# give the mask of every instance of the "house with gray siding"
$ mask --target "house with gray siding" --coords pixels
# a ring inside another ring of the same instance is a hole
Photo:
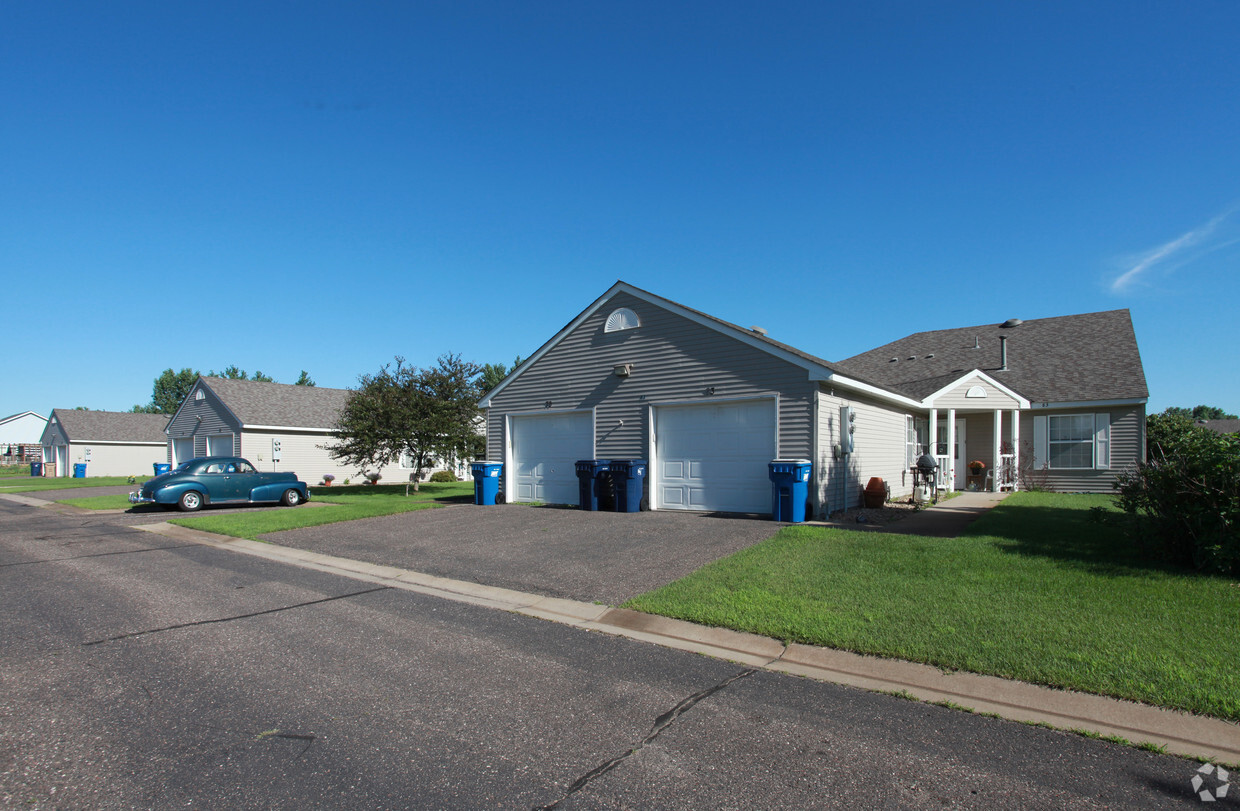
[[[40,438],[45,476],[72,476],[74,464],[84,464],[87,477],[152,475],[154,463],[165,463],[167,445],[164,429],[168,421],[167,415],[123,412],[112,412],[54,408]]]
[[[895,498],[912,494],[910,467],[934,437],[943,487],[1018,488],[1022,446],[1028,446],[1026,466],[1046,471],[1042,483],[1064,489],[1108,490],[1114,471],[1143,457],[1145,383],[1127,311],[969,329],[969,352],[955,352],[955,332],[928,349],[927,332],[836,364],[769,338],[763,329],[738,326],[619,281],[528,358],[480,401],[487,414],[488,457],[505,464],[500,496],[510,501],[577,502],[576,459],[647,459],[646,502],[651,509],[770,513],[772,496],[766,465],[775,458],[812,461],[809,514],[818,516],[856,505],[869,478],[882,478]],[[990,473],[970,481],[965,472],[968,461],[982,461]],[[999,362],[1000,335],[1011,339],[1005,369]]]
[[[362,472],[331,457],[329,450],[335,440],[339,416],[350,394],[350,390],[202,376],[196,382],[168,424],[166,441],[169,457],[174,466],[193,458],[220,455],[244,456],[260,470],[294,471],[306,482],[317,485],[329,473],[340,483],[351,478],[356,484]],[[385,482],[408,481],[413,470],[409,460],[403,459],[378,471]],[[468,472],[463,468],[454,471],[461,476]],[[428,477],[433,470],[423,470],[423,478]]]

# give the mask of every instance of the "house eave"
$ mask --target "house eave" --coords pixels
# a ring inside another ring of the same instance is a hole
[[[1030,407],[1035,410],[1048,409],[1081,408],[1092,407],[1104,407],[1130,405],[1140,405],[1148,402],[1148,398],[1125,398],[1121,399],[1082,401],[1048,402],[1033,402]]]

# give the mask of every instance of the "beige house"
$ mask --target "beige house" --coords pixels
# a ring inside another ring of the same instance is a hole
[[[167,442],[163,430],[168,421],[168,415],[62,409],[54,409],[42,433],[44,476],[73,476],[75,466],[84,464],[86,477],[152,475],[154,463],[165,463]]]
[[[1145,380],[1127,310],[918,334],[835,364],[770,338],[764,329],[738,326],[619,281],[562,329],[480,402],[487,410],[488,458],[505,463],[501,492],[507,500],[573,503],[577,500],[576,459],[647,459],[646,500],[650,508],[753,513],[772,512],[768,463],[776,458],[811,460],[810,514],[820,516],[857,504],[870,477],[882,478],[894,497],[909,496],[913,487],[912,464],[928,449],[938,458],[940,485],[949,488],[1020,488],[1022,478],[1059,489],[1109,491],[1114,472],[1144,457]],[[969,479],[968,462],[983,463],[983,474]]]

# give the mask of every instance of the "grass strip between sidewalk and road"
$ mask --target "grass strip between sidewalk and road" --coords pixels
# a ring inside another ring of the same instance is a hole
[[[0,492],[17,493],[46,491],[113,486],[121,486],[132,485],[135,490],[144,482],[150,479],[150,475],[138,477],[128,477],[124,476],[75,478],[69,477],[33,478],[10,480],[0,479]]]
[[[301,507],[249,508],[241,512],[211,515],[210,508],[195,516],[172,519],[171,523],[195,529],[253,540],[261,540],[260,536],[270,533],[437,507],[454,503],[473,503],[473,482],[423,483],[419,492],[412,492],[406,498],[404,485],[321,487],[311,488],[312,500],[333,505],[321,508]]]
[[[1017,493],[982,517],[960,538],[944,539],[811,527],[787,527],[772,538],[626,603],[627,608],[776,638],[1129,699],[1235,721],[1240,719],[1240,582],[1166,566],[1142,554],[1111,496]]]

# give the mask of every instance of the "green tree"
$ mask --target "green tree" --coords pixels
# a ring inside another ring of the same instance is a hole
[[[221,372],[210,371],[207,376],[213,376],[236,380],[252,380],[256,382],[275,382],[271,376],[266,375],[260,371],[256,371],[251,379],[247,372],[234,365],[230,365]]]
[[[308,375],[307,370],[301,370],[299,378],[295,381],[294,385],[311,387],[315,387],[316,385],[315,381]]]
[[[385,364],[376,375],[364,375],[359,378],[359,387],[350,394],[339,419],[337,440],[328,451],[333,457],[363,470],[389,465],[404,455],[414,469],[415,491],[419,479],[435,458],[448,459],[469,454],[475,443],[479,390],[476,380],[481,369],[475,364],[462,361],[459,355],[445,354],[438,359],[436,366],[425,369],[405,365],[402,357],[395,358],[395,368]]]
[[[481,395],[491,391],[521,364],[522,360],[519,355],[514,359],[511,370],[502,363],[490,364],[483,364],[480,368],[480,375],[478,383]]]
[[[199,376],[199,372],[187,366],[178,372],[169,367],[154,380],[151,403],[146,407],[152,413],[174,413],[188,394]]]
[[[1198,405],[1191,409],[1180,407],[1169,407],[1162,412],[1162,416],[1181,416],[1190,418],[1194,420],[1240,419],[1237,415],[1228,413],[1216,406]]]

